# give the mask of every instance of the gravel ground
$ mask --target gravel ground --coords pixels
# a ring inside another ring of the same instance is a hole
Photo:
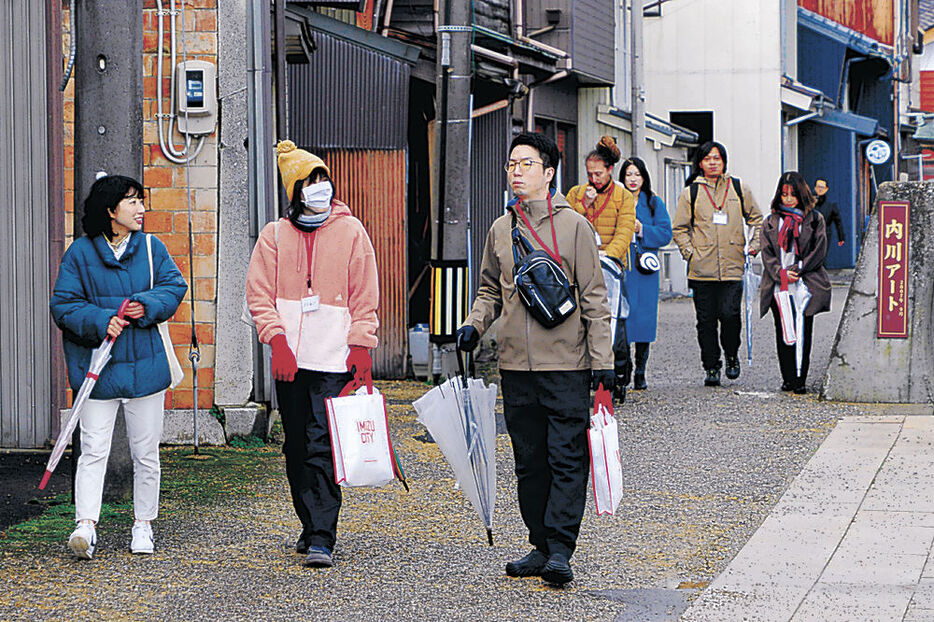
[[[840,416],[860,413],[858,406],[819,402],[814,395],[780,395],[771,318],[755,322],[755,359],[738,380],[713,389],[703,387],[691,300],[674,298],[660,304],[659,340],[648,363],[649,390],[633,394],[617,412],[621,427],[625,496],[615,517],[596,517],[589,501],[573,566],[577,579],[563,590],[546,586],[537,579],[510,579],[503,575],[503,562],[527,552],[526,533],[518,515],[511,451],[506,434],[497,437],[498,482],[494,547],[487,547],[483,530],[462,494],[457,490],[435,444],[428,443],[409,403],[427,389],[423,383],[407,382],[380,383],[390,400],[390,424],[412,491],[406,494],[397,482],[379,490],[345,490],[334,569],[306,570],[291,549],[298,530],[287,492],[282,458],[271,454],[268,463],[273,475],[252,494],[226,504],[183,507],[156,525],[157,554],[134,558],[125,551],[129,528],[100,526],[100,552],[92,562],[75,562],[64,551],[65,532],[58,543],[39,542],[29,551],[0,544],[0,581],[8,587],[0,597],[1,619],[291,620],[302,617],[324,620],[673,620],[742,547]],[[834,289],[834,311],[815,320],[811,386],[816,388],[826,364],[846,290]]]

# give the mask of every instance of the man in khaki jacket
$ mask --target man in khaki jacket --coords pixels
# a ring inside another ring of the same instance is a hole
[[[456,332],[460,349],[472,352],[484,331],[501,315],[497,333],[505,419],[514,450],[520,511],[535,549],[521,559],[506,564],[506,574],[517,577],[540,576],[547,582],[561,584],[573,580],[569,559],[574,551],[586,501],[589,463],[586,433],[591,410],[590,389],[601,384],[610,391],[615,381],[608,303],[593,228],[552,186],[559,153],[554,141],[538,133],[521,134],[513,140],[506,168],[515,199],[507,207],[507,214],[497,219],[488,232],[481,267],[479,292],[465,324]],[[557,261],[576,290],[578,307],[564,322],[550,329],[538,323],[524,308],[513,282],[514,263],[511,234],[514,221],[520,233],[536,248],[545,250]]]
[[[688,265],[689,286],[692,290],[697,322],[697,331],[703,367],[706,373],[705,386],[720,385],[721,344],[725,355],[727,378],[736,379],[740,374],[738,351],[740,344],[742,287],[746,250],[745,225],[753,228],[748,250],[751,256],[759,250],[759,234],[763,216],[749,187],[725,174],[727,159],[726,149],[719,143],[708,141],[699,147],[694,156],[692,172],[678,199],[676,213],[672,223],[673,237]]]

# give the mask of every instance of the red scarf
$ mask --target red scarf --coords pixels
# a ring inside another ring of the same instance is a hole
[[[796,208],[789,208],[782,206],[776,212],[781,220],[778,233],[778,238],[779,246],[787,252],[793,252],[797,257],[798,253],[798,239],[800,235],[801,227],[805,214],[803,211]]]

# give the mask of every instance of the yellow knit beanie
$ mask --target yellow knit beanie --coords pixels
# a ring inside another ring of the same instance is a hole
[[[296,182],[306,178],[316,169],[320,168],[324,170],[330,179],[331,174],[329,169],[322,159],[307,151],[300,149],[290,140],[283,140],[278,143],[276,149],[278,156],[278,165],[289,200],[292,200],[293,189]]]

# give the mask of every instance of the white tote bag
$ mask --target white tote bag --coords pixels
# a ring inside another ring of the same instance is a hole
[[[156,325],[158,329],[166,355],[171,377],[170,388],[174,388],[181,382],[184,377],[184,372],[177,358],[166,321]],[[154,277],[151,238],[151,234],[146,234],[146,238],[150,276],[150,289],[152,289],[154,284]]]
[[[354,487],[368,486],[379,487],[391,482],[395,478],[394,457],[388,430],[388,419],[383,395],[375,388],[369,394],[366,387],[362,387],[353,394],[341,397],[327,398],[326,403],[327,413],[335,472],[335,482],[341,486]]]
[[[608,514],[613,515],[620,502],[622,494],[622,471],[619,447],[617,421],[613,414],[601,405],[591,418],[591,425],[588,431],[588,441],[590,452],[592,482],[597,515]]]

